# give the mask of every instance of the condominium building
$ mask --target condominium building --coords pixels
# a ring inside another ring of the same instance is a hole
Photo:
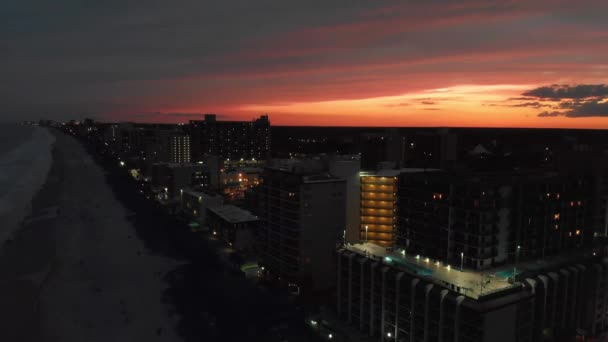
[[[586,174],[562,174],[533,171],[481,172],[450,172],[422,170],[418,172],[376,175],[369,181],[362,176],[361,205],[362,219],[361,244],[346,244],[339,253],[338,266],[337,309],[340,316],[371,336],[378,336],[381,340],[410,341],[560,341],[579,336],[597,336],[608,329],[606,282],[608,278],[608,261],[606,257],[606,241],[600,233],[603,228],[596,216],[605,213],[597,203],[596,179]],[[365,239],[365,216],[378,212],[377,216],[390,217],[391,204],[396,217],[392,233],[384,240],[371,236],[369,225]],[[376,203],[366,203],[368,192],[379,193],[384,185],[385,208]]]
[[[399,177],[398,192],[398,227],[396,235],[396,245],[405,248],[409,253],[418,254],[453,264],[464,262],[466,267],[478,269],[489,268],[511,262],[545,257],[590,245],[598,228],[594,217],[596,194],[593,188],[593,179],[585,176],[561,176],[554,173],[535,172],[465,173],[427,172],[414,173]]]
[[[169,140],[169,162],[174,163],[189,163],[191,159],[190,150],[190,136],[183,134],[173,134]]]
[[[260,263],[271,277],[292,283],[304,288],[317,289],[325,289],[335,286],[334,269],[335,248],[343,241],[343,234],[345,227],[345,195],[346,189],[345,180],[334,176],[318,168],[314,162],[299,162],[297,163],[286,163],[281,167],[268,167],[264,169],[258,190],[259,214],[261,220],[259,252],[261,258]]]
[[[567,259],[546,259],[535,262],[518,264],[526,271],[514,279],[509,276],[513,274],[509,269],[496,269],[490,272],[480,272],[406,253],[402,250],[393,250],[368,243],[345,246],[339,251],[337,281],[337,310],[339,317],[365,333],[382,341],[522,341],[570,341],[575,335],[596,336],[608,327],[607,300],[608,262],[600,257],[600,251],[579,254]]]
[[[271,126],[267,115],[264,115],[252,121],[218,121],[216,114],[206,114],[204,120],[192,120],[187,128],[192,139],[192,152],[194,161],[202,161],[206,155],[216,155],[224,159],[229,159],[264,160],[270,157],[270,130]]]
[[[428,173],[438,171],[435,169],[401,168],[403,169],[385,169],[375,172],[360,172],[360,216],[359,237],[358,241],[370,242],[382,246],[387,247],[395,245],[397,237],[398,209],[399,179],[407,178],[411,175]]]
[[[367,242],[371,242],[381,246],[393,246],[395,239],[395,233],[397,221],[397,174],[390,174],[384,172],[381,174],[362,174],[360,180],[361,185],[360,198],[360,221],[359,240]]]

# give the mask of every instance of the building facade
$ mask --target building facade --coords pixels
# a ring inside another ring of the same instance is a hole
[[[218,121],[215,114],[206,114],[204,120],[196,120],[190,121],[188,130],[192,140],[193,161],[202,161],[206,155],[216,155],[223,159],[267,160],[270,156],[270,132],[271,126],[267,114],[251,121]]]
[[[212,206],[208,207],[208,221],[209,227],[213,234],[219,237],[236,250],[244,252],[253,252],[255,247],[255,237],[257,233],[259,218],[248,211],[232,205],[223,205],[219,206]]]
[[[488,341],[571,341],[578,335],[589,337],[596,336],[607,328],[606,293],[605,285],[608,278],[608,263],[597,255],[582,255],[575,261],[548,263],[541,269],[512,281],[500,278],[499,272],[490,274],[456,268],[393,252],[378,246],[364,244],[347,246],[338,252],[337,293],[337,313],[340,318],[372,337],[376,337],[381,341]],[[468,288],[473,282],[479,285]]]
[[[197,191],[190,189],[180,189],[180,200],[182,212],[189,218],[202,227],[207,227],[208,225],[207,219],[208,213],[207,208],[211,207],[220,206],[223,204],[223,197],[219,195],[205,192],[203,191]]]
[[[288,281],[304,288],[323,289],[335,286],[333,274],[335,268],[333,263],[336,246],[342,241],[345,227],[345,197],[346,187],[344,179],[337,178],[325,172],[320,172],[309,169],[299,169],[296,164],[291,168],[265,168],[262,174],[262,181],[258,189],[259,215],[261,220],[259,252],[261,257],[260,264],[265,267],[269,274],[277,279]]]
[[[506,263],[546,257],[591,245],[597,229],[593,215],[595,196],[592,179],[584,176],[563,177],[557,174],[529,172],[472,173],[424,172],[399,176],[398,203],[398,226],[395,245],[404,247],[408,252],[455,264],[461,262],[467,267],[478,269],[495,267]]]

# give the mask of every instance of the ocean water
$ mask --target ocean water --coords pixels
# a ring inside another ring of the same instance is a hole
[[[46,128],[7,124],[0,124],[0,250],[6,240],[11,237],[31,208],[30,203],[32,199],[44,183],[52,162],[52,157],[51,153],[54,137]]]

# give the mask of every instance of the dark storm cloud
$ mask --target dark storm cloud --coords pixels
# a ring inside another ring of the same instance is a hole
[[[566,116],[571,117],[608,117],[608,102],[588,101],[566,113]]]
[[[546,111],[537,115],[540,117],[549,117],[564,116],[572,118],[587,117],[608,117],[608,86],[604,84],[586,85],[555,85],[540,87],[525,92],[521,95],[530,96],[535,96],[538,100],[551,101],[559,101],[555,106],[549,106],[555,109],[566,110],[564,111]],[[548,105],[542,105],[538,102],[532,102],[545,107]]]
[[[545,100],[579,99],[592,98],[603,98],[608,96],[608,86],[601,84],[596,85],[576,85],[572,86],[568,85],[553,85],[536,88],[523,93],[524,96],[534,97]]]

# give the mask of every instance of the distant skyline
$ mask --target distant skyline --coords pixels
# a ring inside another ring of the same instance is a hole
[[[605,0],[465,1],[338,1],[304,2],[234,0],[230,1],[183,0],[178,2],[110,0],[99,2],[67,0],[8,0],[0,4],[0,35],[4,51],[0,55],[0,102],[1,122],[45,118],[60,120],[88,117],[109,121],[178,122],[201,118],[201,113],[217,113],[220,119],[250,119],[267,112],[273,125],[519,127],[608,128],[608,4]]]

